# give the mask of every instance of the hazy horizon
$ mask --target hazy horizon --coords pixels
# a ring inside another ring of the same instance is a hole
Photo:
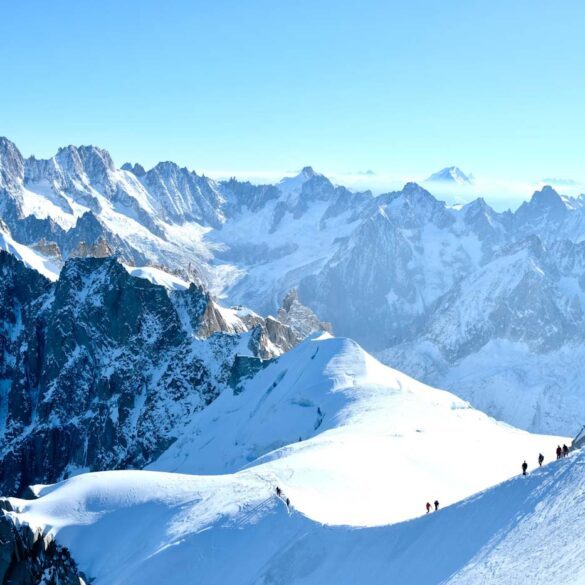
[[[416,182],[430,192],[438,199],[443,200],[448,204],[467,203],[481,197],[497,211],[514,210],[525,201],[529,200],[535,191],[546,185],[552,186],[559,194],[572,197],[585,193],[585,183],[580,181],[551,178],[517,180],[494,177],[488,177],[457,167],[473,179],[471,184],[442,183],[427,180],[433,173],[456,165],[451,164],[416,175],[392,174],[368,169],[357,171],[339,171],[320,168],[308,163],[296,169],[286,168],[272,171],[232,169],[205,169],[197,166],[183,165],[200,175],[204,175],[216,180],[225,180],[233,177],[242,181],[248,181],[254,184],[275,184],[284,178],[296,175],[305,167],[309,166],[319,173],[324,175],[336,185],[344,186],[354,191],[371,191],[376,195],[399,190],[408,182]],[[14,142],[25,157],[52,158],[59,148],[70,144],[62,144],[51,153],[43,154],[22,149],[20,144]],[[163,160],[162,158],[154,163],[146,165],[135,157],[121,161],[112,156],[114,163],[118,169],[125,163],[140,164],[147,170]],[[101,144],[92,145],[104,149],[112,155],[110,148]],[[5,136],[8,140],[15,141],[9,136]],[[82,145],[90,145],[87,141]]]
[[[434,11],[422,0],[406,4],[380,0],[338,3],[326,0],[317,4],[303,0],[288,6],[258,0],[240,4],[223,0],[210,4],[182,0],[163,6],[153,0],[136,3],[101,2],[82,5],[65,0],[51,5],[37,1],[5,5],[0,26],[0,48],[5,55],[4,76],[11,83],[0,96],[0,134],[11,138],[25,153],[48,158],[62,145],[89,143],[107,148],[119,165],[130,159],[148,167],[163,159],[210,175],[273,176],[308,164],[328,175],[354,178],[352,183],[384,190],[408,177],[419,181],[446,166],[455,165],[476,176],[486,199],[513,207],[546,177],[554,177],[572,193],[580,182],[585,128],[580,97],[585,83],[578,73],[585,63],[585,42],[579,26],[585,15],[585,5],[574,0],[559,5],[523,0],[512,4],[499,0],[486,7],[449,0]],[[494,196],[483,188],[499,186]]]

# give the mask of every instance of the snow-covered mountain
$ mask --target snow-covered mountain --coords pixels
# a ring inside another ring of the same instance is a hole
[[[585,403],[580,383],[583,341],[585,213],[583,198],[568,198],[545,186],[515,212],[496,213],[482,198],[459,207],[449,207],[420,186],[410,182],[401,191],[374,196],[370,192],[355,193],[336,185],[310,167],[274,185],[255,185],[235,180],[215,181],[166,161],[147,171],[138,164],[126,164],[119,170],[106,151],[93,147],[66,147],[49,160],[25,159],[11,141],[0,139],[0,216],[4,221],[1,244],[35,268],[55,275],[69,258],[118,256],[131,269],[160,270],[181,281],[198,283],[228,304],[245,306],[260,314],[275,314],[288,290],[297,288],[300,299],[339,334],[352,337],[392,365],[434,385],[455,391],[490,413],[529,430],[574,433],[577,418],[585,418]]]
[[[443,296],[416,339],[399,344],[382,352],[384,361],[400,364],[403,370],[448,388],[456,388],[458,393],[479,408],[522,428],[539,429],[545,432],[576,432],[585,414],[582,385],[585,322],[582,291],[583,275],[582,263],[583,245],[564,241],[545,247],[537,236],[500,248],[492,260],[464,278],[447,294]]]
[[[433,174],[426,179],[426,182],[433,183],[450,183],[460,185],[470,185],[473,181],[471,175],[467,175],[464,173],[456,166],[450,166],[452,167],[447,167]]]
[[[210,583],[462,583],[512,583],[518,566],[537,583],[578,583],[583,574],[580,545],[565,544],[575,555],[555,557],[556,568],[538,556],[538,541],[564,530],[582,487],[582,455],[478,493],[518,474],[524,459],[534,468],[539,452],[549,461],[566,438],[530,434],[494,420],[474,407],[523,428],[565,435],[576,433],[585,414],[581,383],[585,361],[585,210],[581,198],[567,198],[546,186],[515,212],[497,213],[482,199],[451,208],[416,183],[380,196],[351,192],[309,167],[273,185],[213,180],[167,161],[147,170],[136,163],[117,168],[107,152],[94,146],[62,148],[49,160],[25,159],[11,142],[0,139],[0,492],[32,498],[0,500],[0,577],[76,585],[84,575],[100,584],[166,582],[170,568],[183,580]],[[330,337],[331,323],[337,334],[353,337],[406,374],[383,365],[350,339]],[[473,404],[415,381],[407,373],[455,391]],[[437,499],[445,509],[424,518],[425,503]],[[580,514],[567,531],[574,539],[583,529]]]
[[[451,578],[452,582],[479,583],[501,549],[528,537],[532,543],[572,519],[583,481],[581,456],[500,486],[457,505],[461,499],[518,473],[523,458],[535,465],[539,451],[551,458],[560,438],[531,435],[492,420],[449,393],[433,389],[379,363],[351,341],[322,335],[309,338],[243,383],[239,390],[223,392],[210,406],[194,414],[181,439],[172,444],[146,471],[119,471],[84,474],[53,486],[38,486],[33,490],[38,500],[9,499],[7,517],[56,536],[57,542],[70,550],[80,569],[98,585],[164,583],[171,569],[176,580],[211,583],[396,583],[436,584]],[[533,552],[529,574],[545,583],[551,572],[539,574],[537,568],[549,566]],[[510,583],[511,560],[508,555],[493,574],[500,575],[500,583]],[[578,553],[558,577],[582,572]],[[425,517],[425,503],[437,499],[445,509]],[[570,534],[581,534],[583,514],[579,512]],[[550,513],[542,509],[541,502],[554,506]],[[276,496],[276,486],[283,490],[282,500]]]

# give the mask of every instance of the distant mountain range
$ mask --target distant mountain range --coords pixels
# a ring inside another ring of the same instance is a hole
[[[275,313],[289,289],[296,288],[302,302],[331,324],[337,334],[353,337],[388,363],[434,385],[452,390],[487,412],[526,429],[573,434],[576,419],[585,419],[585,394],[582,385],[585,351],[585,198],[563,196],[546,186],[514,212],[497,213],[482,199],[451,208],[416,183],[408,183],[402,190],[375,196],[369,191],[354,193],[307,166],[300,174],[272,185],[257,185],[236,180],[216,181],[167,161],[146,170],[136,163],[117,168],[107,152],[94,146],[61,148],[51,160],[24,159],[13,142],[0,139],[0,246],[54,281],[60,269],[73,258],[115,256],[130,269],[168,281],[164,276],[197,284],[229,305],[247,306],[261,315]],[[431,176],[456,183],[470,179],[454,166]]]

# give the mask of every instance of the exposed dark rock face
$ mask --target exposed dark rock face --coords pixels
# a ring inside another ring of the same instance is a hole
[[[194,284],[187,290],[170,291],[147,280],[131,276],[114,258],[80,258],[67,261],[57,282],[52,283],[5,252],[0,252],[0,461],[0,494],[17,495],[32,483],[51,483],[78,471],[141,467],[152,461],[176,439],[192,414],[212,402],[223,390],[234,391],[240,376],[249,376],[253,370],[262,367],[262,360],[272,358],[297,344],[303,338],[289,326],[271,317],[264,319],[256,315],[244,321],[231,310],[222,309],[204,289]],[[248,367],[235,359],[245,348]]]
[[[2,311],[0,345],[3,355],[0,373],[2,449],[0,453],[0,484],[4,494],[17,494],[29,483],[54,481],[77,469],[101,469],[121,467],[139,467],[151,460],[175,439],[178,425],[193,412],[209,403],[221,390],[228,375],[236,340],[232,336],[215,337],[204,343],[193,338],[182,328],[178,314],[165,289],[142,279],[133,278],[113,259],[89,259],[68,261],[58,282],[51,285],[3,252],[0,261],[3,277],[0,290]],[[208,350],[227,372],[212,373],[207,354]],[[203,327],[203,315],[193,317]]]
[[[141,264],[147,262],[144,257],[121,239],[106,228],[102,222],[91,212],[86,212],[77,221],[74,227],[58,240],[58,242],[63,252],[65,258],[70,256],[77,257],[83,257],[93,254],[87,253],[83,254],[82,250],[89,250],[94,247],[106,247],[110,250],[117,252],[119,256],[135,264]]]
[[[280,195],[279,190],[273,185],[254,185],[249,182],[241,182],[233,178],[228,181],[224,181],[221,185],[226,194],[227,206],[229,214],[235,214],[241,212],[244,207],[252,211],[257,211],[261,209],[270,201],[278,199]]]
[[[16,271],[2,286],[3,326],[2,345],[8,348],[9,359],[3,359],[1,432],[4,445],[0,454],[0,483],[3,493],[16,494],[30,483],[54,481],[77,469],[101,469],[121,467],[139,467],[151,460],[174,439],[176,427],[183,418],[213,400],[223,386],[220,377],[211,374],[200,353],[200,345],[186,334],[166,290],[145,280],[131,277],[115,260],[90,258],[68,261],[56,285],[49,285],[2,253],[2,272]],[[227,337],[209,342],[229,369],[233,340]]]
[[[27,525],[18,525],[14,523],[9,514],[4,513],[12,510],[9,502],[5,500],[0,500],[0,582],[4,585],[84,585],[87,581],[79,570],[68,549],[57,544],[51,535],[46,535],[39,529],[33,529]]]
[[[55,258],[60,261],[72,257],[85,257],[89,256],[100,257],[110,256],[116,253],[118,257],[131,264],[136,265],[148,264],[148,259],[141,253],[106,227],[92,212],[88,211],[78,218],[74,226],[67,231],[62,228],[51,219],[39,219],[33,216],[22,218],[15,213],[7,214],[6,223],[12,236],[19,242],[30,246],[48,257]],[[7,206],[11,207],[12,203],[9,199]]]
[[[67,232],[58,224],[49,218],[41,219],[30,215],[25,218],[10,220],[10,227],[13,237],[18,241],[24,244],[31,245],[43,240],[46,241],[60,243],[64,241]]]
[[[124,170],[131,172],[137,177],[139,178],[145,175],[146,172],[143,166],[138,163],[133,164],[129,163],[126,163],[122,165],[121,169]]]
[[[270,363],[269,361],[258,358],[246,356],[236,356],[232,369],[230,384],[233,388],[236,394],[240,393],[242,389],[241,382],[244,380],[252,377],[260,371]]]

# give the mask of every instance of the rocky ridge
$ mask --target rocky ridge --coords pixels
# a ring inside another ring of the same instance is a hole
[[[6,495],[20,494],[29,484],[52,482],[83,470],[139,468],[151,461],[175,440],[192,414],[212,402],[221,392],[232,391],[245,372],[237,361],[244,358],[255,368],[262,367],[263,360],[274,358],[300,341],[300,334],[274,318],[240,319],[236,310],[220,307],[207,291],[192,283],[187,290],[168,290],[145,279],[134,277],[114,258],[82,258],[68,260],[54,284],[7,253],[0,251],[0,353],[4,356],[0,364],[0,491]]]

